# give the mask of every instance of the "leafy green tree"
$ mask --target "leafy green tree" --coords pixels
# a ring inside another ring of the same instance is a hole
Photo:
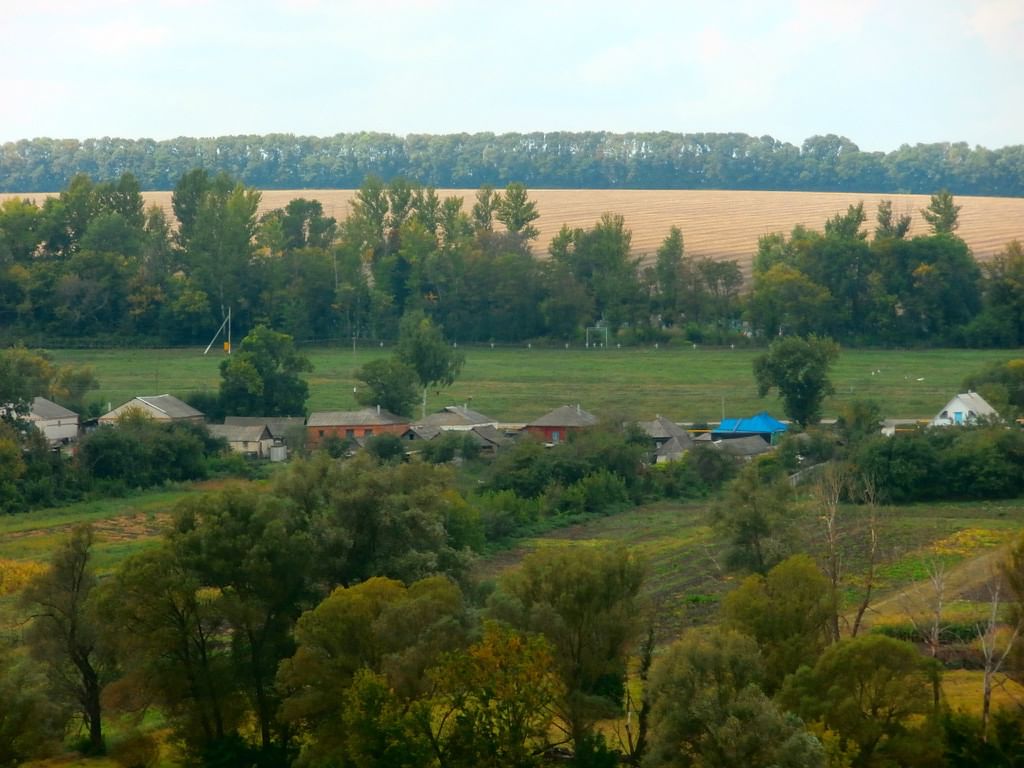
[[[739,765],[766,768],[783,765],[822,768],[825,764],[824,750],[816,738],[806,731],[795,717],[783,714],[761,689],[763,669],[756,644],[752,639],[733,631],[713,630],[690,630],[657,659],[651,673],[652,699],[650,748],[642,765],[687,768],[729,768]]]
[[[220,364],[221,381],[220,397],[225,413],[232,415],[275,416],[304,415],[309,386],[298,374],[313,370],[310,361],[297,350],[291,337],[260,325],[253,329],[243,340],[237,351]]]
[[[911,644],[881,635],[866,635],[856,638],[843,640],[829,647],[812,667],[803,667],[787,681],[780,695],[782,704],[808,721],[818,721],[858,748],[853,764],[859,768],[897,764],[929,765],[934,763],[937,744],[928,734],[921,719],[933,712],[933,684],[939,673],[938,667]]]
[[[875,231],[875,239],[903,239],[909,231],[912,222],[912,218],[908,213],[897,216],[893,213],[892,200],[880,200],[876,215],[877,225]]]
[[[50,569],[33,579],[22,592],[21,603],[32,620],[26,641],[33,656],[44,664],[57,700],[71,704],[79,711],[88,733],[88,749],[91,754],[102,754],[105,748],[101,694],[113,671],[111,660],[102,647],[92,597],[97,582],[92,564],[94,539],[92,527],[81,524],[73,529],[68,539],[53,556]]]
[[[341,464],[322,454],[304,462],[292,462],[287,471],[276,478],[275,492],[317,521],[317,574],[325,583],[350,585],[380,575],[409,582],[438,573],[457,579],[463,578],[471,558],[471,551],[479,546],[481,528],[477,511],[468,505],[456,489],[449,469],[418,462],[380,465],[372,457],[361,454]]]
[[[556,668],[564,686],[565,695],[557,705],[561,726],[577,748],[584,743],[598,720],[619,712],[623,700],[627,654],[641,627],[636,618],[641,606],[639,595],[646,567],[625,548],[576,548],[541,550],[526,557],[520,568],[503,576],[489,605],[489,615],[526,632],[537,632],[545,636],[555,652]]]
[[[747,299],[747,316],[754,327],[766,336],[809,333],[823,325],[826,321],[832,298],[827,288],[816,283],[801,271],[787,264],[777,263],[763,272],[755,272],[752,291]]]
[[[562,682],[554,670],[555,664],[551,647],[542,636],[522,634],[488,621],[481,639],[463,652],[453,654],[431,674],[439,693],[442,728],[430,741],[438,746],[442,764],[448,766],[507,766],[511,768],[525,768],[542,765],[542,755],[550,743],[549,735],[554,717],[554,705],[561,693]]]
[[[444,339],[442,329],[435,325],[427,316],[420,312],[411,312],[402,317],[396,353],[399,360],[414,371],[422,389],[422,415],[426,417],[427,389],[432,386],[444,387],[450,386],[458,375],[466,357],[451,347]]]
[[[475,196],[476,201],[472,209],[472,222],[477,231],[490,232],[493,228],[493,221],[495,213],[501,201],[501,193],[496,193],[493,186],[484,184],[480,187]]]
[[[932,195],[928,207],[921,209],[922,216],[936,235],[952,235],[959,225],[958,216],[961,206],[955,205],[952,195],[947,189],[943,189]]]
[[[0,712],[0,767],[10,768],[27,763],[30,759],[44,757],[59,749],[67,713],[53,698],[47,689],[45,676],[21,654],[0,646],[0,698],[3,702]]]
[[[417,385],[417,374],[411,367],[396,358],[372,360],[356,371],[355,378],[363,384],[355,393],[356,400],[362,405],[370,407],[378,406],[397,415],[411,416],[415,404],[420,398],[421,394]]]
[[[122,673],[120,678],[108,688],[107,697],[131,712],[156,703],[191,753],[199,753],[221,743],[238,730],[247,715],[240,682],[234,674],[230,638],[224,634],[224,618],[217,601],[210,600],[196,572],[183,561],[181,552],[163,541],[160,546],[127,559],[98,590],[97,609],[106,643],[112,647]]]
[[[797,337],[788,337],[776,340],[769,346],[768,351],[754,359],[754,373],[758,388],[759,396],[764,397],[773,387],[778,389],[786,414],[804,428],[820,420],[823,398],[834,391],[828,376],[829,367],[839,357],[839,346],[830,339],[812,335],[804,339]]]
[[[251,489],[235,488],[184,501],[179,507],[169,541],[185,568],[203,588],[211,589],[210,598],[221,621],[221,629],[230,639],[231,676],[246,698],[260,750],[266,756],[277,755],[289,742],[289,733],[277,719],[282,695],[274,682],[279,663],[294,652],[293,626],[315,595],[310,555],[314,541],[305,516],[277,496]]]
[[[285,722],[311,736],[302,754],[306,761],[341,760],[366,752],[368,743],[379,749],[388,729],[407,730],[393,718],[394,710],[404,710],[428,692],[430,683],[425,672],[465,642],[469,628],[468,615],[459,588],[445,577],[432,577],[411,583],[408,587],[393,579],[374,577],[351,587],[335,589],[326,599],[300,617],[295,628],[296,651],[281,663],[277,678],[278,688],[289,692],[280,713]],[[374,698],[386,717],[382,719],[365,710],[368,696]],[[365,670],[376,677],[367,680],[360,672]],[[380,689],[382,684],[390,693],[385,697]]]
[[[882,421],[882,408],[875,400],[855,399],[843,403],[840,407],[836,423],[836,428],[850,446],[855,446],[868,439],[879,434]]]
[[[726,534],[729,544],[727,560],[730,567],[746,569],[762,574],[787,557],[793,548],[795,535],[792,488],[775,468],[763,461],[754,461],[749,463],[727,487],[723,499],[713,507],[712,513],[716,526]]]
[[[540,231],[532,224],[540,215],[536,209],[536,203],[528,199],[527,189],[522,183],[512,182],[507,186],[504,194],[497,199],[494,214],[495,218],[505,226],[511,234],[516,235],[524,241],[528,241],[536,238]]]
[[[773,567],[766,576],[756,574],[745,579],[739,587],[726,596],[722,609],[725,626],[735,629],[757,640],[764,662],[764,683],[767,690],[774,691],[780,686],[785,676],[797,670],[800,666],[812,664],[829,643],[829,624],[832,608],[828,582],[812,559],[805,555],[795,555]]]

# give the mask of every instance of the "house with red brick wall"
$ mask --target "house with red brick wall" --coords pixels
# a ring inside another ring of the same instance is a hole
[[[529,423],[525,426],[523,431],[538,438],[549,444],[557,444],[565,440],[572,433],[595,425],[599,422],[594,415],[584,410],[578,404],[574,406],[567,405],[557,408]]]
[[[409,418],[398,416],[379,407],[367,408],[355,411],[312,412],[306,422],[307,445],[312,448],[319,446],[328,437],[336,437],[342,440],[369,437],[387,433],[393,434],[399,437],[409,429],[410,423]]]

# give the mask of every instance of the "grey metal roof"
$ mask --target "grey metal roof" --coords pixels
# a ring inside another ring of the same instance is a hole
[[[693,440],[688,431],[661,415],[657,415],[654,421],[646,422],[639,422],[639,426],[643,429],[648,436],[655,440],[665,440],[676,439],[685,449],[691,445]]]
[[[243,426],[250,426],[265,425],[273,438],[284,438],[287,429],[305,426],[305,418],[301,416],[277,417],[247,416],[227,416],[224,420],[224,425]]]
[[[714,447],[730,455],[740,457],[749,457],[759,455],[773,449],[761,436],[754,435],[736,438],[719,440],[713,442]]]
[[[78,414],[43,397],[34,397],[30,409],[30,416],[43,420],[68,419],[78,419]]]
[[[595,425],[599,422],[594,415],[584,410],[578,404],[574,406],[566,405],[559,407],[540,417],[526,426],[530,427],[586,427]]]
[[[139,396],[134,399],[144,403],[155,409],[164,413],[171,419],[203,418],[203,413],[177,398],[167,394],[156,396]]]
[[[257,442],[270,437],[269,430],[265,424],[249,425],[234,425],[226,423],[222,425],[208,425],[208,430],[213,437],[221,437],[231,442]]]
[[[429,415],[418,423],[426,426],[447,427],[470,426],[497,423],[496,420],[463,406],[447,406],[441,410]]]
[[[672,437],[660,445],[655,453],[657,457],[672,459],[676,459],[680,457],[693,445],[692,440],[684,445],[677,437]]]
[[[473,427],[470,431],[474,436],[485,443],[498,447],[503,446],[511,442],[509,438],[502,432],[491,425],[482,425]]]
[[[378,426],[408,424],[409,420],[382,409],[368,408],[355,411],[339,411],[317,412],[311,413],[306,423],[310,427],[330,426],[343,427]]]
[[[435,439],[442,434],[441,429],[435,426],[423,425],[412,425],[405,435],[408,439],[415,439],[427,441]]]

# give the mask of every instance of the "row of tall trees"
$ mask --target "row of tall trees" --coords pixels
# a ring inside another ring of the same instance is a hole
[[[483,185],[470,202],[405,180],[366,179],[342,223],[324,215],[320,202],[299,198],[280,209],[257,215],[260,193],[223,174],[214,176],[198,168],[179,178],[172,199],[176,228],[156,206],[144,211],[137,179],[127,174],[108,184],[77,175],[63,192],[41,204],[14,198],[0,206],[0,321],[10,335],[42,341],[206,343],[230,311],[234,331],[239,337],[261,323],[299,339],[396,339],[402,316],[419,312],[441,328],[452,342],[520,342],[533,339],[583,340],[585,327],[605,325],[610,343],[656,342],[681,334],[692,342],[742,343],[752,337],[816,333],[854,344],[949,344],[1010,347],[1024,342],[1024,250],[1015,242],[982,268],[956,233],[958,207],[948,192],[937,193],[924,213],[932,228],[931,235],[907,238],[909,219],[881,203],[873,238],[868,238],[862,204],[834,216],[820,233],[797,225],[790,235],[766,234],[759,243],[748,292],[738,263],[688,256],[680,229],[672,227],[649,265],[631,252],[631,234],[621,215],[606,213],[590,228],[563,227],[549,244],[550,259],[535,257],[538,212],[524,185],[512,182],[502,192]]]
[[[929,193],[945,186],[960,194],[1009,196],[1024,195],[1024,145],[990,149],[961,142],[904,145],[890,152],[864,152],[848,138],[832,134],[811,136],[799,146],[767,136],[756,137],[741,133],[679,133],[539,132],[396,136],[391,134],[361,133],[316,137],[278,134],[162,140],[106,138],[85,140],[40,138],[0,144],[0,190],[17,192],[56,191],[65,187],[76,174],[85,173],[101,181],[113,181],[127,171],[135,175],[146,189],[172,189],[181,175],[198,166],[214,174],[222,171],[254,187],[279,189],[354,188],[367,176],[416,178],[436,187],[474,188],[483,184],[502,186],[517,179],[535,187],[568,188],[735,189]]]

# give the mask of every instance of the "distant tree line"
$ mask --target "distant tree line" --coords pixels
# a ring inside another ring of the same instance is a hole
[[[194,168],[176,182],[172,201],[177,227],[155,206],[145,210],[138,180],[130,174],[99,184],[86,175],[75,176],[64,191],[41,204],[15,197],[0,204],[0,327],[7,339],[36,344],[205,344],[230,312],[236,337],[262,324],[302,341],[336,339],[395,340],[403,317],[420,314],[441,329],[450,343],[503,343],[583,341],[588,327],[607,329],[609,344],[657,343],[679,338],[691,343],[740,344],[781,335],[819,333],[851,345],[915,345],[1014,346],[1024,343],[1024,249],[1013,241],[989,263],[980,266],[956,231],[959,208],[948,191],[937,192],[923,212],[932,232],[909,239],[909,217],[894,215],[890,201],[879,204],[873,238],[868,239],[863,204],[836,214],[819,233],[798,224],[788,236],[777,232],[760,238],[749,285],[738,263],[687,255],[682,231],[673,226],[650,261],[632,253],[631,234],[622,216],[607,212],[589,228],[563,226],[548,245],[549,259],[535,256],[538,211],[525,186],[515,181],[500,191],[484,184],[469,201],[405,179],[366,178],[343,222],[325,215],[319,201],[301,198],[258,216],[260,192],[226,175]]]
[[[213,174],[224,172],[248,185],[266,189],[357,188],[369,174],[388,180],[399,177],[414,178],[434,187],[474,188],[484,184],[502,186],[517,180],[535,188],[745,189],[853,192],[929,193],[943,186],[962,195],[1018,196],[1024,194],[1024,144],[993,150],[960,142],[904,145],[890,152],[866,152],[847,138],[832,134],[811,136],[799,146],[767,136],[756,137],[741,133],[680,133],[538,132],[498,134],[488,133],[442,135],[359,133],[320,137],[280,134],[199,138],[181,137],[168,140],[102,138],[85,140],[40,138],[0,144],[0,191],[53,192],[65,188],[76,174],[84,173],[103,183],[114,181],[126,172],[134,175],[145,190],[170,190],[181,176],[197,166]]]

